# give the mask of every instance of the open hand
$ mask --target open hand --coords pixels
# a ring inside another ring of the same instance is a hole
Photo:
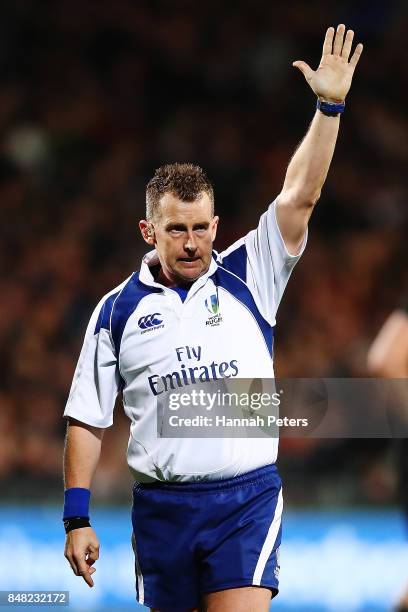
[[[316,71],[313,71],[308,64],[302,61],[293,62],[293,66],[298,68],[302,72],[311,88],[320,99],[331,102],[343,102],[350,88],[354,71],[363,50],[363,46],[360,42],[356,47],[349,62],[354,34],[353,30],[348,30],[345,35],[345,24],[339,24],[335,34],[334,27],[329,27],[324,40],[322,57],[319,66]]]

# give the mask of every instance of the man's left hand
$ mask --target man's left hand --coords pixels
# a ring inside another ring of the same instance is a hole
[[[363,50],[363,46],[360,42],[356,47],[349,62],[354,34],[353,30],[348,30],[345,34],[345,24],[339,24],[336,33],[333,27],[328,28],[324,41],[322,57],[317,71],[313,71],[308,64],[302,61],[293,62],[293,66],[298,68],[302,72],[311,88],[318,97],[322,100],[330,102],[343,102],[350,88],[354,71]]]

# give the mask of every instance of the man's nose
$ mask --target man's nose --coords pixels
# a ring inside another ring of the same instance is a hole
[[[190,251],[190,252],[193,251],[193,252],[197,249],[197,245],[195,241],[195,238],[193,234],[189,234],[186,242],[184,245],[185,250]]]

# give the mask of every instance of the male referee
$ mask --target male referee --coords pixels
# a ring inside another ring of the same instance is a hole
[[[160,167],[148,184],[146,195],[146,219],[139,222],[143,238],[153,249],[143,259],[141,268],[100,300],[89,323],[64,415],[68,420],[64,460],[65,491],[64,524],[67,533],[65,555],[75,573],[91,586],[100,544],[89,522],[90,486],[99,459],[104,430],[111,425],[116,395],[122,390],[124,409],[131,422],[127,461],[135,479],[132,519],[138,601],[156,611],[262,612],[268,610],[271,598],[278,592],[282,499],[281,481],[276,469],[277,439],[219,439],[217,451],[208,452],[215,440],[167,439],[157,437],[155,413],[158,397],[167,390],[223,378],[273,377],[272,344],[276,312],[291,271],[305,248],[308,221],[320,194],[330,165],[347,96],[362,47],[359,43],[351,56],[353,32],[342,25],[327,30],[320,65],[315,72],[303,61],[294,62],[317,97],[317,110],[307,133],[288,166],[282,191],[261,217],[257,228],[218,255],[212,248],[219,220],[214,214],[213,187],[202,169],[191,164],[174,164]]]

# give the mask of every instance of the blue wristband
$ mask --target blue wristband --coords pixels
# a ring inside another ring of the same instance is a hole
[[[317,101],[316,108],[322,112],[325,116],[335,117],[344,112],[345,107],[345,103],[335,103],[322,101],[318,97]]]
[[[65,490],[64,497],[64,509],[63,520],[76,517],[89,518],[90,490],[85,488],[70,488]]]

